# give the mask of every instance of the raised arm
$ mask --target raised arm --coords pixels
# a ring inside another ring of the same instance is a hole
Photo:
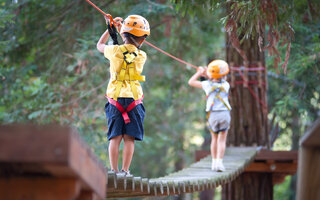
[[[106,45],[104,44],[108,41],[109,37],[109,33],[107,29],[102,35],[99,40],[97,44],[97,48],[99,52],[104,53],[104,49]]]
[[[197,80],[199,77],[203,76],[203,75],[205,71],[206,70],[202,67],[199,67],[197,72],[189,79],[188,84],[193,87],[199,88],[203,88],[202,87],[201,81]]]
[[[109,33],[107,29],[102,35],[99,40],[97,44],[97,48],[99,52],[104,53],[104,49],[106,45],[105,45],[109,38]],[[115,25],[118,31],[120,31],[121,26],[122,24],[120,23],[124,20],[122,18],[118,17],[117,17],[114,19]],[[108,20],[107,18],[106,20]]]

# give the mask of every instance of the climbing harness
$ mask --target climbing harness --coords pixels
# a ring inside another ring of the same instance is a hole
[[[110,103],[118,108],[117,109],[122,113],[122,116],[126,124],[131,122],[130,121],[130,120],[127,113],[133,109],[133,108],[142,103],[143,97],[139,99],[138,100],[138,95],[137,88],[135,84],[135,81],[145,81],[145,76],[139,75],[136,71],[133,63],[138,54],[138,51],[129,52],[124,45],[120,45],[119,47],[123,53],[123,57],[124,61],[122,65],[121,69],[119,73],[117,73],[115,77],[111,77],[117,80],[116,90],[113,99],[107,96],[109,103]],[[129,81],[134,100],[126,109],[123,108],[121,104],[117,102],[117,100],[120,94],[121,89],[124,83],[124,81]]]
[[[216,95],[214,99],[217,99],[218,99],[224,104],[226,108],[230,111],[231,109],[222,98],[220,95],[221,92],[226,92],[224,88],[222,87],[224,86],[213,86],[211,89],[210,93],[207,95],[207,99],[210,95],[210,94],[217,90],[218,90]],[[214,104],[214,100],[213,99],[212,105],[211,103],[210,109],[207,113],[206,118],[208,122],[209,120],[209,118],[212,111],[212,108]],[[208,125],[210,133],[215,133],[210,126],[210,124]]]
[[[128,115],[128,111],[129,112],[138,105],[142,103],[143,97],[140,99],[133,101],[125,110],[123,107],[119,102],[109,97],[106,98],[108,98],[108,102],[116,107],[122,114],[122,116],[124,120],[125,124],[126,124],[130,123],[130,119]]]
[[[210,94],[217,90],[218,88],[219,90],[218,89],[217,93],[215,97],[215,99],[219,99],[225,106],[229,111],[231,110],[224,100],[222,98],[220,95],[221,92],[226,92],[224,88],[221,86],[213,86],[211,90],[211,91],[207,97],[208,98]],[[214,100],[211,105],[210,110],[211,110],[214,104]]]
[[[124,45],[121,45],[120,48],[123,53],[123,57],[124,61],[121,68],[120,72],[117,75],[116,80],[118,81],[115,94],[113,98],[114,98],[116,101],[119,96],[121,89],[123,85],[124,81],[129,81],[133,95],[134,99],[137,100],[138,98],[137,88],[135,84],[135,81],[145,81],[145,76],[144,76],[137,74],[133,63],[138,54],[138,51],[130,52],[126,49]]]

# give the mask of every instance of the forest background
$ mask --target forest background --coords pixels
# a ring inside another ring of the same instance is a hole
[[[1,93],[0,106],[0,120],[1,124],[14,123],[32,123],[41,124],[54,123],[74,126],[103,163],[108,166],[108,142],[106,138],[106,120],[104,112],[105,99],[104,94],[109,78],[109,63],[96,49],[95,45],[106,28],[104,17],[84,0],[50,0],[46,1],[28,0],[0,0],[0,89]],[[148,81],[142,83],[145,97],[144,102],[146,108],[145,129],[145,137],[143,142],[136,142],[134,158],[131,167],[131,173],[144,177],[158,177],[185,167],[194,161],[194,151],[209,148],[202,144],[209,135],[205,127],[205,95],[203,91],[189,87],[187,81],[196,70],[177,62],[144,44],[142,48],[148,56],[143,73]],[[274,67],[274,56],[265,51],[268,74],[268,106],[270,125],[270,146],[275,150],[285,150],[298,149],[298,141],[305,131],[319,115],[320,105],[320,37],[319,2],[311,0],[296,0],[290,1],[280,0],[274,2],[278,8],[275,12],[279,24],[289,25],[292,29],[294,37],[290,38],[291,47],[286,74],[282,67]],[[232,45],[226,39],[225,24],[227,14],[224,1],[211,0],[207,1],[120,0],[94,1],[105,12],[124,18],[131,14],[139,14],[148,19],[151,27],[151,36],[146,39],[161,48],[195,65],[204,66],[214,59],[225,59],[225,45]],[[288,177],[285,183],[275,188],[275,199],[294,199],[294,178]],[[262,11],[258,9],[259,1],[237,1],[239,7],[255,14],[243,16],[249,22],[255,23],[258,16],[263,16]],[[281,45],[283,38],[277,46],[283,64],[287,51],[286,45]]]

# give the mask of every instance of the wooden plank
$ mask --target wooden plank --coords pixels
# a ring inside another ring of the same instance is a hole
[[[1,199],[19,200],[23,199],[42,200],[44,199],[49,200],[57,200],[55,199],[64,200],[70,200],[74,199],[79,195],[81,186],[80,182],[73,178],[66,179],[66,178],[57,179],[51,178],[0,178],[0,195]]]
[[[297,163],[284,163],[278,162],[272,163],[254,162],[255,163],[251,163],[245,170],[245,172],[252,172],[271,173],[284,173],[288,175],[292,175],[296,173],[297,169]]]
[[[268,159],[279,161],[290,161],[294,162],[298,160],[298,151],[294,150],[290,151],[274,151],[263,149],[255,156],[255,160],[259,161],[264,160],[270,160]],[[204,150],[200,150],[195,152],[195,160],[198,161],[203,158],[211,154],[209,153],[211,152]]]
[[[297,163],[299,164],[297,190],[297,200],[314,199],[320,199],[320,192],[319,188],[320,182],[320,172],[319,168],[320,164],[320,147],[316,148],[311,148],[302,146],[300,149],[299,154],[300,161]]]
[[[88,146],[82,141],[77,133],[72,128],[53,125],[38,126],[34,125],[0,125],[0,176],[4,177],[21,176],[51,176],[59,178],[67,177],[70,178],[80,178],[82,187],[87,190],[91,190],[98,194],[101,199],[105,198],[106,190],[106,172],[104,168],[98,160],[93,154]]]
[[[26,163],[34,163],[34,162],[67,164],[68,160],[68,148],[69,136],[70,128],[66,127],[60,127],[49,125],[45,126],[23,125],[0,125],[0,162],[15,163],[13,162]]]
[[[77,134],[73,132],[70,132],[71,136],[69,150],[69,165],[72,169],[80,178],[87,186],[91,190],[92,190],[102,199],[104,199],[106,194],[107,176],[107,171],[90,149],[87,144],[83,142]]]
[[[266,160],[283,161],[293,161],[298,159],[298,151],[294,150],[288,151],[274,151],[263,149],[256,155],[255,160]]]
[[[312,126],[304,135],[301,139],[300,142],[301,145],[307,147],[319,147],[320,145],[320,118],[316,120]]]

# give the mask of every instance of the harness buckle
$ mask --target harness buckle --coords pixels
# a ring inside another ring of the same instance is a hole
[[[136,58],[136,54],[134,53],[126,53],[128,54],[124,54],[124,59],[127,64],[131,64],[134,60]]]

